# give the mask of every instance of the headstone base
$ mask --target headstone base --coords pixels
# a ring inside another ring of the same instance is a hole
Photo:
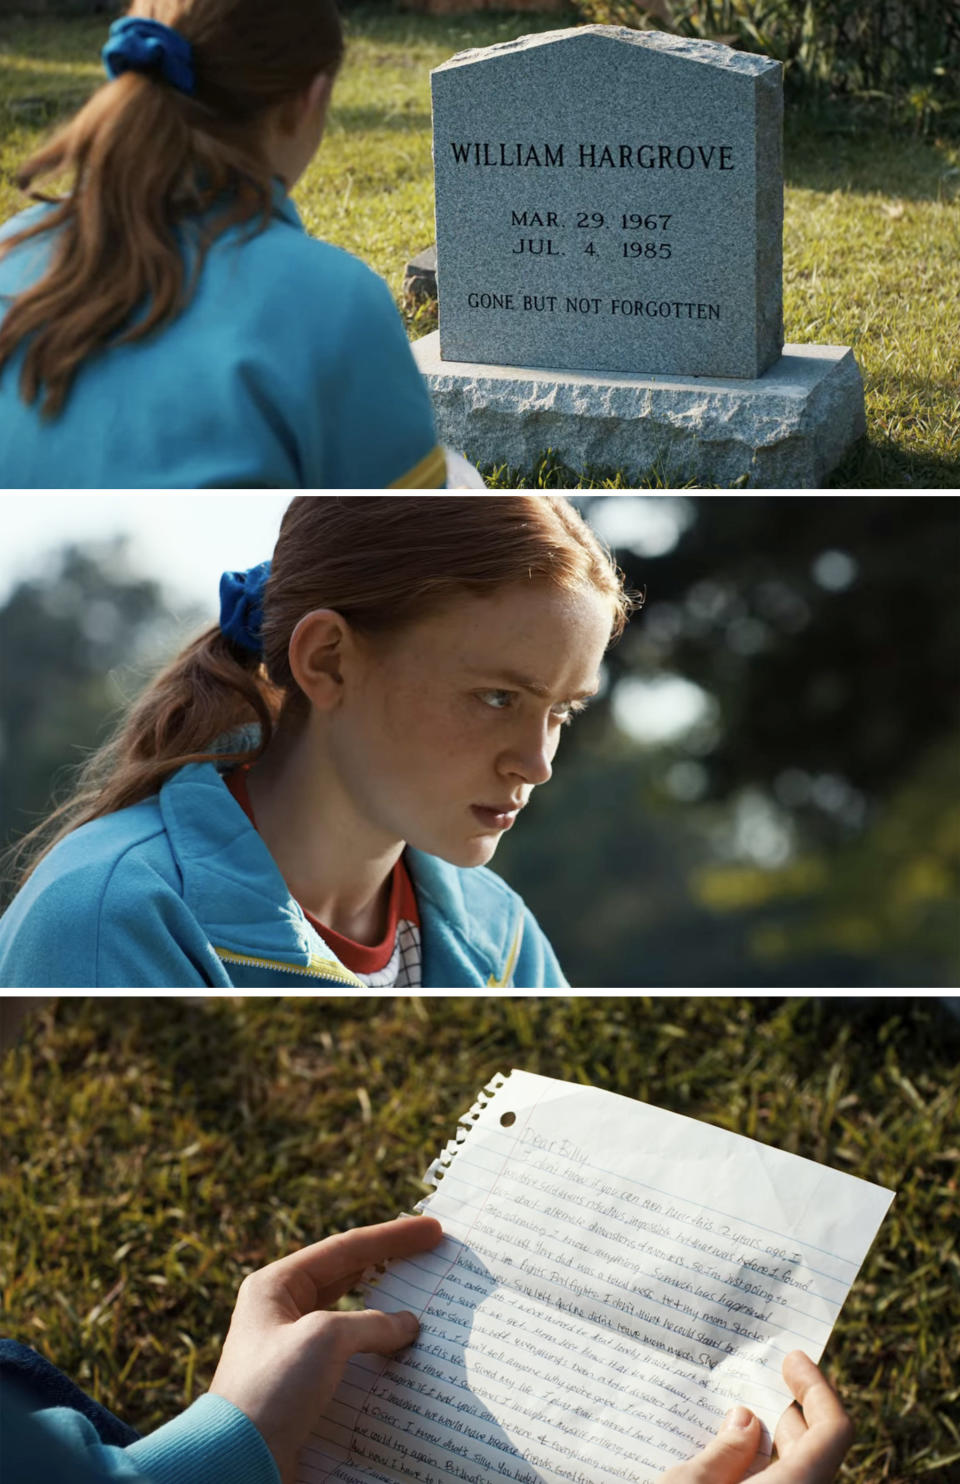
[[[460,450],[474,463],[529,467],[547,450],[579,472],[591,465],[623,469],[634,479],[655,465],[668,483],[771,488],[816,488],[866,430],[862,377],[851,349],[837,346],[787,345],[780,360],[758,379],[745,380],[549,370],[440,360],[438,331],[413,343],[414,356],[430,388],[441,442]]]

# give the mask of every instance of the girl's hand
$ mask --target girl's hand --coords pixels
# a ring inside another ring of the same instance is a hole
[[[395,1257],[409,1257],[434,1247],[443,1235],[438,1221],[425,1216],[405,1218],[336,1235],[289,1255],[248,1276],[241,1285],[226,1341],[210,1390],[234,1404],[255,1424],[273,1455],[284,1484],[292,1484],[297,1456],[340,1382],[346,1362],[356,1353],[390,1354],[412,1343],[420,1328],[414,1314],[385,1314],[377,1310],[329,1312],[328,1307],[352,1288],[367,1268]]]
[[[834,1390],[817,1367],[801,1350],[791,1352],[783,1361],[783,1376],[797,1400],[780,1418],[774,1441],[779,1458],[758,1474],[763,1484],[830,1484],[853,1439],[853,1428]],[[761,1435],[760,1421],[744,1407],[736,1407],[728,1415],[715,1440],[689,1462],[670,1468],[658,1484],[740,1484],[755,1458]]]

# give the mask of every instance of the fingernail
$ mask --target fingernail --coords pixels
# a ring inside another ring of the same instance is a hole
[[[753,1414],[741,1404],[729,1410],[724,1420],[725,1427],[746,1429],[751,1423]]]
[[[412,1312],[406,1311],[402,1311],[397,1316],[400,1321],[402,1321],[403,1327],[409,1334],[411,1341],[419,1333],[420,1325],[418,1319]]]

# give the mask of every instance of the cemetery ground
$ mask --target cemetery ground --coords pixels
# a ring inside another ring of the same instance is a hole
[[[856,1441],[839,1478],[847,1484],[940,1484],[956,1479],[960,1448],[955,1422],[960,1344],[960,1265],[955,1242],[960,1026],[935,999],[535,999],[140,998],[59,1000],[30,1018],[3,1064],[2,1272],[5,1332],[38,1347],[103,1402],[144,1432],[179,1411],[209,1384],[237,1286],[245,1273],[305,1243],[408,1210],[426,1191],[419,1178],[483,1083],[510,1066],[604,1087],[726,1128],[898,1190],[828,1344],[825,1362],[856,1422]]]
[[[787,342],[850,345],[865,381],[868,434],[828,479],[832,488],[957,488],[960,476],[960,138],[921,137],[904,125],[892,126],[874,104],[828,103],[813,112],[788,98],[785,137],[784,323]],[[429,71],[456,52],[571,23],[575,17],[490,13],[449,18],[352,10],[347,15],[348,56],[335,90],[325,143],[294,195],[308,230],[358,254],[386,278],[401,305],[412,339],[435,329],[435,305],[402,302],[404,264],[434,240]],[[24,204],[10,173],[53,124],[95,88],[102,76],[97,58],[106,32],[104,18],[0,21],[0,221]],[[483,470],[491,487],[662,487],[659,470],[564,469],[546,451],[536,467],[521,470],[495,464]]]

